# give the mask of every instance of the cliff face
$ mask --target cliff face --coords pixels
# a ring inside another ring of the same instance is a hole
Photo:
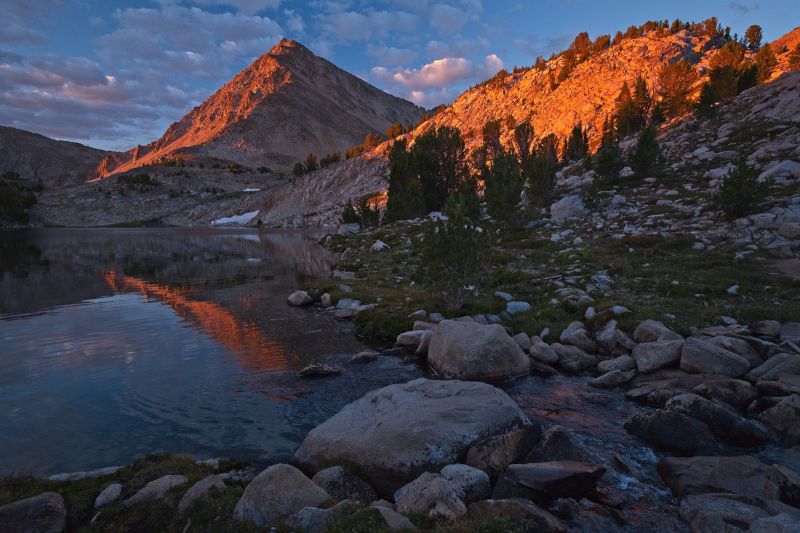
[[[72,142],[59,141],[34,133],[14,128],[0,126],[0,174],[10,171],[16,172],[24,179],[42,183],[46,187],[62,187],[82,183],[90,176],[98,164],[109,152]]]
[[[310,152],[321,155],[360,144],[367,133],[384,131],[392,123],[414,124],[423,113],[422,109],[409,102],[385,93],[312,53],[300,43],[284,39],[179,121],[171,125],[160,139],[107,159],[98,168],[98,177],[127,171],[184,153],[215,157],[250,166],[266,166],[276,170],[287,170]]]

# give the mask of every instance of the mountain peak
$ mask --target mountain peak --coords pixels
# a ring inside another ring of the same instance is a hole
[[[295,40],[284,37],[273,46],[268,53],[268,55],[273,56],[301,53],[311,55],[313,55],[311,51],[299,42]]]

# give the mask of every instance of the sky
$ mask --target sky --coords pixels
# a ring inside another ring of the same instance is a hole
[[[0,124],[107,149],[122,150],[157,139],[170,123],[178,120],[261,54],[266,53],[282,36],[298,40],[317,54],[382,89],[428,108],[451,101],[463,90],[505,68],[531,65],[537,56],[563,50],[580,31],[587,31],[592,38],[651,20],[701,20],[712,15],[741,35],[749,24],[761,24],[767,42],[779,37],[800,23],[800,3],[795,0],[674,0],[667,2],[632,0],[304,0],[0,0]]]

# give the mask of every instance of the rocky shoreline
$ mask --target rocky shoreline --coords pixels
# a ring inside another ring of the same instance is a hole
[[[382,387],[345,406],[339,413],[309,432],[289,463],[262,467],[183,457],[208,475],[169,473],[126,482],[119,477],[136,465],[49,477],[58,488],[0,506],[0,520],[14,531],[65,531],[70,505],[61,492],[91,482],[94,488],[90,527],[104,528],[104,513],[118,517],[154,505],[170,508],[169,519],[187,530],[207,530],[190,516],[231,490],[235,491],[223,523],[245,530],[278,527],[287,531],[349,531],[369,522],[377,531],[417,529],[575,531],[636,531],[647,529],[647,511],[665,520],[664,512],[674,514],[663,530],[722,531],[796,531],[800,520],[800,388],[800,324],[766,321],[698,329],[687,339],[655,320],[643,320],[629,333],[617,326],[626,309],[610,310],[589,320],[570,324],[554,342],[509,331],[479,315],[443,321],[436,313],[416,312],[413,330],[400,334],[393,349],[357,354],[350,362],[368,363],[380,357],[397,356],[426,361],[433,377]],[[669,503],[649,502],[603,481],[604,476],[640,476],[618,455],[609,465],[596,462],[575,442],[567,428],[528,416],[499,386],[530,372],[546,377],[562,373],[589,375],[588,387],[623,389],[626,398],[644,407],[625,421],[624,428],[658,452],[655,484],[672,493]],[[325,372],[300,372],[305,377],[335,376],[339,367],[323,364]],[[295,294],[288,301],[308,306],[315,298]]]

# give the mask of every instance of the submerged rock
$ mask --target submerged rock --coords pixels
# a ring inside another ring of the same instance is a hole
[[[667,410],[654,410],[638,413],[629,419],[624,425],[625,429],[656,448],[684,454],[708,453],[718,449],[719,445],[707,425],[700,421],[681,413]]]
[[[298,372],[298,376],[302,378],[314,378],[334,376],[342,374],[342,369],[334,366],[322,363],[315,363],[305,367]]]
[[[530,422],[517,404],[502,390],[484,383],[459,381],[441,381],[421,378],[407,383],[391,385],[368,393],[361,398],[347,405],[335,415],[309,432],[293,458],[302,467],[313,471],[324,465],[338,462],[356,464],[366,479],[383,497],[390,496],[400,487],[427,471],[437,471],[446,465],[458,462],[472,444],[489,437],[520,428]]]

